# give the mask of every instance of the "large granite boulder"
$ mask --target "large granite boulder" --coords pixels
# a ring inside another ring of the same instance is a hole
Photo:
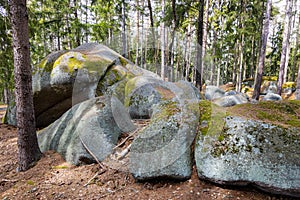
[[[227,107],[234,106],[234,105],[248,103],[249,101],[246,94],[238,93],[233,95],[229,95],[213,100],[213,104],[214,103],[219,106],[223,107]]]
[[[130,154],[130,165],[129,170],[137,180],[144,181],[144,180],[162,178],[169,178],[181,180],[190,178],[192,171],[192,144],[194,140],[199,121],[199,108],[198,104],[200,95],[198,91],[186,82],[179,82],[177,83],[166,83],[163,90],[158,91],[161,93],[162,100],[156,104],[152,105],[153,112],[151,118],[150,124],[138,133],[138,137],[132,143]],[[155,91],[159,90],[157,87]]]
[[[288,124],[283,126],[238,116],[231,112],[227,112],[223,109],[213,105],[209,107],[208,103],[202,104],[201,131],[195,145],[195,157],[198,176],[202,179],[225,185],[245,185],[250,184],[269,192],[294,196],[300,196],[300,137],[299,122],[293,122],[293,127],[291,121],[287,121]],[[288,110],[285,112],[291,113],[292,111],[288,109],[289,105],[278,105],[274,103],[273,107],[278,107]],[[245,110],[250,109],[248,106],[261,106],[259,105],[245,105]],[[260,110],[256,116],[261,116]],[[267,113],[262,116],[270,116]],[[242,110],[241,106],[238,110]]]
[[[272,93],[268,93],[261,99],[264,101],[281,101],[282,99],[282,97],[280,95]]]
[[[136,76],[149,76],[159,78],[156,74],[138,67],[122,56],[103,45],[95,43],[87,43],[68,51],[61,51],[55,52],[47,56],[33,71],[33,85],[34,103],[37,127],[45,127],[53,122],[74,105],[96,96],[100,96],[106,94],[113,94],[123,102],[125,95],[125,86],[128,80]]]
[[[182,105],[178,102],[170,100],[160,102],[154,108],[150,124],[146,128],[142,130],[132,144],[130,154],[130,165],[129,169],[133,176],[138,180],[143,181],[151,179],[164,178],[170,179],[185,180],[191,177],[193,161],[192,158],[192,144],[196,134],[195,135],[197,129],[199,112],[197,109],[198,102],[186,102],[186,105]]]
[[[208,100],[212,100],[220,98],[225,96],[225,91],[220,88],[216,86],[206,86],[205,91],[205,98]]]
[[[135,129],[135,127],[132,123],[128,113],[119,100],[114,97],[104,96],[106,97],[98,97],[85,101],[74,106],[48,127],[38,132],[38,141],[41,151],[44,152],[48,150],[53,150],[61,154],[67,162],[77,165],[94,162],[96,160],[91,156],[90,151],[100,162],[107,157],[112,151],[121,133],[131,131]]]

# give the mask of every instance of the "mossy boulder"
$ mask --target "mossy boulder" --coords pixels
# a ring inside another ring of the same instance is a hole
[[[77,165],[91,163],[96,161],[86,149],[87,147],[100,162],[107,157],[112,151],[121,133],[132,131],[136,128],[132,123],[128,113],[126,111],[121,102],[119,102],[116,98],[107,96],[105,97],[97,97],[78,104],[74,106],[48,127],[39,131],[37,135],[39,146],[42,152],[49,150],[53,150],[61,154],[67,162]]]
[[[299,155],[300,149],[300,135],[299,102],[286,103],[264,102],[255,105],[249,104],[240,105],[226,109],[223,109],[207,102],[201,102],[200,107],[201,111],[200,128],[195,147],[195,157],[198,176],[202,179],[225,185],[246,185],[251,184],[261,189],[272,193],[289,195],[299,197],[300,183],[300,159]],[[271,112],[280,112],[282,117],[286,118],[286,121],[277,122],[277,120],[269,119],[269,117],[276,118],[276,114]],[[263,116],[259,113],[263,111],[266,113]],[[271,108],[276,108],[281,111],[276,111]],[[296,121],[291,125],[291,120]],[[258,109],[250,109],[258,106]]]
[[[143,75],[158,77],[151,72],[144,70],[133,64],[128,60],[105,46],[95,43],[87,43],[68,51],[63,51],[55,52],[46,57],[39,65],[35,67],[33,75],[33,87],[35,112],[37,123],[37,127],[45,127],[53,122],[61,116],[65,112],[74,105],[96,96],[100,96],[106,94],[113,94],[123,102],[125,97],[125,89],[124,85],[127,81],[136,76]]]
[[[142,181],[152,179],[165,178],[170,179],[185,180],[191,177],[193,160],[192,159],[192,144],[195,137],[199,120],[198,117],[199,115],[198,102],[186,102],[183,106],[179,101],[169,100],[165,100],[155,105],[153,109],[153,113],[150,124],[142,130],[132,144],[130,154],[130,163],[129,170],[137,180]]]

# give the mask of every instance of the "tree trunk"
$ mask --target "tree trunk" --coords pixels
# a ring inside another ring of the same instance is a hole
[[[15,85],[16,105],[17,111],[16,116],[17,120],[18,142],[18,160],[19,164],[18,171],[25,171],[35,164],[35,162],[39,160],[42,154],[41,153],[38,145],[35,126],[35,120],[33,103],[32,86],[32,75],[30,63],[29,35],[28,32],[28,15],[26,5],[26,0],[9,0],[13,37],[14,61],[15,71],[14,69],[15,77]]]
[[[280,63],[280,68],[278,80],[278,88],[277,92],[280,96],[282,92],[282,87],[284,80],[284,74],[286,62],[287,56],[288,58],[287,51],[288,45],[290,37],[291,27],[291,20],[292,4],[292,0],[287,0],[286,3],[287,3],[286,8],[285,20],[284,25],[283,39],[282,44],[282,49]]]
[[[201,92],[202,88],[202,79],[203,73],[202,75],[203,69],[203,26],[204,8],[204,0],[199,0],[198,18],[197,33],[197,49],[196,70],[196,86]]]
[[[126,34],[126,18],[125,14],[126,16],[125,11],[125,0],[122,0],[122,55],[127,58],[127,49]]]
[[[136,50],[136,55],[135,64],[138,65],[139,49],[139,45],[140,41],[139,43],[140,38],[138,37],[140,37],[139,30],[139,22],[140,24],[139,20],[140,22],[139,16],[140,18],[139,4],[139,0],[136,0],[136,21],[137,35]]]
[[[296,34],[296,45],[294,51],[293,59],[292,68],[292,81],[295,81],[295,74],[297,63],[297,56],[299,43],[300,31],[299,33],[300,29],[300,13],[299,15],[298,26],[298,30]]]
[[[261,41],[261,47],[259,55],[259,63],[257,72],[256,77],[256,81],[252,98],[258,100],[259,100],[260,93],[260,89],[262,81],[263,71],[265,63],[266,48],[269,31],[270,15],[271,14],[272,0],[268,0],[267,3],[266,10],[266,14],[265,21],[263,25],[263,31]]]
[[[161,77],[164,81],[165,75],[165,24],[163,21],[161,24]],[[166,17],[165,16],[165,0],[162,0],[162,18]]]
[[[204,67],[204,63],[206,55],[207,41],[208,30],[208,26],[209,20],[208,22],[209,16],[209,10],[210,0],[206,0],[205,8],[204,19],[205,17],[205,22],[203,22],[203,31],[202,48],[202,55],[201,66],[201,70],[200,75],[202,76],[198,78],[201,80],[203,85],[203,81]],[[201,89],[203,88],[201,87],[200,87]],[[197,74],[196,75],[197,77]]]
[[[295,99],[298,100],[300,100],[300,63],[298,69],[297,83],[295,95]]]

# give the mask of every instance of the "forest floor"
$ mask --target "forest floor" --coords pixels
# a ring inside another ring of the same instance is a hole
[[[214,199],[268,200],[291,199],[291,198],[280,196],[276,196],[262,192],[250,186],[244,187],[235,187],[225,188],[200,180],[194,167],[191,179],[183,182],[172,182],[168,181],[152,182],[146,182],[140,183],[135,181],[131,174],[127,172],[110,169],[103,171],[98,164],[94,164],[82,166],[74,166],[65,162],[59,154],[52,152],[46,152],[40,161],[32,168],[25,172],[16,172],[17,164],[17,137],[16,128],[0,123],[0,196],[2,200],[15,199],[114,199],[185,199],[209,200]],[[0,119],[4,112],[5,108],[0,105]]]

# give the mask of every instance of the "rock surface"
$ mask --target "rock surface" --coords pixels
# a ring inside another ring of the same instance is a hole
[[[236,93],[238,94],[233,95],[229,95],[213,100],[213,104],[214,103],[219,106],[223,107],[227,107],[234,106],[234,105],[247,103],[249,102],[247,98],[246,94]]]
[[[300,142],[299,130],[294,128],[284,128],[258,121],[232,116],[226,116],[226,113],[221,114],[213,108],[216,113],[209,119],[215,123],[218,122],[218,128],[213,127],[202,129],[206,131],[201,132],[196,142],[195,155],[196,165],[199,177],[219,184],[238,185],[243,185],[252,184],[263,190],[274,193],[283,194],[300,197]],[[202,121],[202,126],[213,125]]]
[[[267,93],[263,98],[262,100],[265,101],[281,101],[282,99],[282,97],[280,95],[272,93]]]
[[[67,162],[77,165],[95,162],[95,159],[91,156],[90,151],[100,161],[110,154],[119,137],[122,132],[128,132],[134,130],[135,128],[130,119],[129,115],[121,103],[116,98],[107,96],[105,97],[98,97],[81,103],[74,106],[61,117],[52,124],[38,133],[38,141],[41,151],[44,152],[48,150],[53,150],[61,154]],[[90,150],[88,152],[86,148]]]
[[[150,179],[165,178],[170,179],[185,180],[191,177],[192,169],[192,144],[194,139],[199,119],[199,111],[197,111],[197,102],[188,102],[184,105],[177,101],[171,100],[161,102],[155,106],[150,124],[146,128],[142,130],[132,144],[130,155],[130,171],[137,180],[144,181]]]
[[[225,91],[216,86],[206,86],[205,93],[205,98],[208,100],[212,100],[220,98],[225,96]]]

